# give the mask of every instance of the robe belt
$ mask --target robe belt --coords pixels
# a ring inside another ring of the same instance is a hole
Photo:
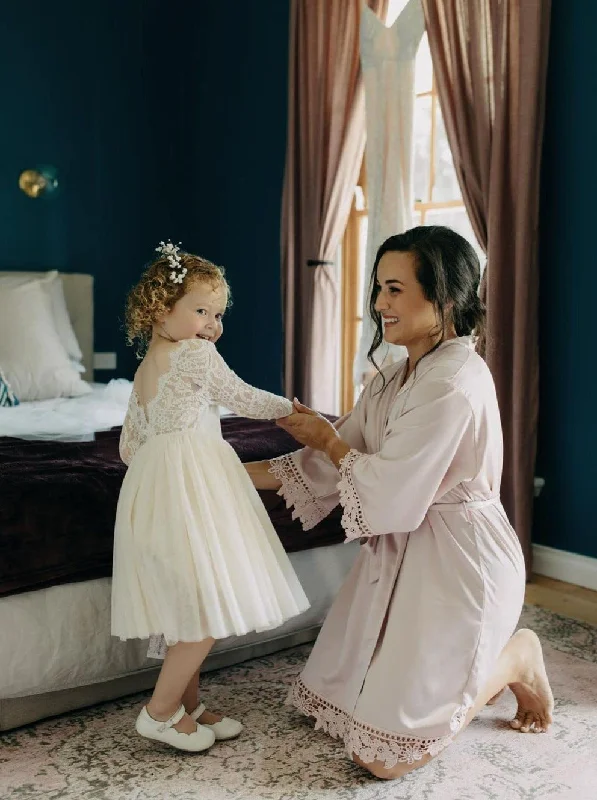
[[[430,506],[429,511],[441,512],[466,512],[473,510],[481,509],[499,504],[501,499],[498,495],[480,500],[472,500],[450,503],[435,503]],[[378,542],[381,536],[374,536],[361,538],[361,545],[366,548],[369,552],[368,579],[371,584],[379,580],[381,572],[381,557],[378,551]]]

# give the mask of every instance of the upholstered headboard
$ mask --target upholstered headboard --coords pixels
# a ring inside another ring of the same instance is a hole
[[[83,361],[86,371],[83,376],[86,380],[93,381],[94,340],[94,325],[93,276],[84,274],[72,273],[61,273],[63,281],[66,302],[73,327],[83,355]]]
[[[84,274],[72,273],[60,273],[63,280],[66,304],[73,327],[83,355],[83,365],[86,370],[83,376],[86,380],[93,381],[93,360],[94,346],[93,331],[94,327],[93,276]],[[42,272],[25,272],[32,277],[42,277],[48,273]],[[15,274],[14,272],[0,272],[0,276],[4,275]]]

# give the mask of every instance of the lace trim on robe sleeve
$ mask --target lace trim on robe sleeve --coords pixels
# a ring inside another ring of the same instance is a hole
[[[341,478],[338,484],[338,489],[343,509],[342,524],[348,541],[363,537],[376,535],[366,521],[359,497],[353,480],[352,467],[355,462],[360,459],[367,459],[367,455],[351,449],[340,462],[339,469]]]
[[[321,505],[294,462],[293,453],[272,460],[269,471],[283,484],[277,493],[285,499],[287,508],[293,507],[292,518],[300,520],[305,531],[312,529],[329,514],[329,510]]]

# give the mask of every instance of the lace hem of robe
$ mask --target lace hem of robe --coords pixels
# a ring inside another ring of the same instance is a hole
[[[370,527],[365,518],[359,497],[353,480],[352,469],[353,464],[360,458],[367,458],[367,455],[355,450],[350,450],[339,463],[339,470],[341,478],[338,487],[343,512],[341,523],[346,534],[347,541],[377,535]]]
[[[292,455],[292,453],[272,460],[269,471],[273,475],[283,484],[277,494],[284,498],[287,508],[293,507],[292,519],[299,519],[305,531],[310,530],[328,515],[328,510],[320,504],[295,464]]]
[[[306,716],[315,718],[315,730],[321,729],[335,739],[343,740],[347,754],[351,757],[354,752],[365,764],[380,760],[388,770],[400,763],[413,764],[427,755],[436,756],[452,742],[464,723],[469,707],[462,706],[455,712],[450,721],[451,733],[437,739],[429,739],[407,736],[375,728],[358,721],[308,688],[299,677],[293,684],[285,703],[293,706]]]

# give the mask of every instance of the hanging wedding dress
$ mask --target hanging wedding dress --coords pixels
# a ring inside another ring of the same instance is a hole
[[[412,184],[414,106],[415,102],[415,65],[417,52],[425,27],[424,16],[420,0],[406,0],[394,23],[388,28],[364,3],[361,14],[361,58],[365,92],[367,145],[366,154],[368,209],[368,231],[366,249],[366,273],[364,286],[362,331],[354,367],[354,381],[357,386],[363,382],[363,376],[368,370],[367,352],[373,340],[374,327],[368,313],[371,273],[377,249],[386,238],[412,227],[412,211],[414,203]],[[385,357],[385,364],[395,360],[404,352],[403,348],[383,344],[378,355],[378,364]]]

